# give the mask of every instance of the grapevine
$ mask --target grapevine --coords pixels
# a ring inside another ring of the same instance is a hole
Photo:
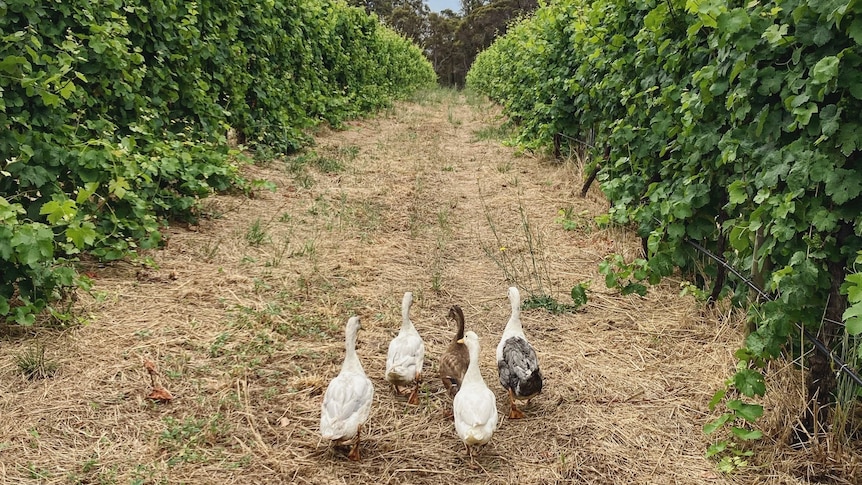
[[[381,24],[374,17],[341,1],[294,1],[288,2],[91,0],[52,1],[0,0],[0,239],[0,321],[31,325],[46,308],[57,318],[63,312],[52,306],[73,288],[90,284],[75,268],[82,252],[103,260],[115,260],[162,243],[161,229],[168,219],[194,219],[200,198],[241,185],[237,152],[228,146],[226,134],[233,129],[246,146],[267,146],[286,152],[309,142],[305,130],[324,121],[336,127],[347,119],[382,107],[435,79],[432,67],[417,47]]]
[[[560,0],[544,6],[479,55],[468,75],[468,84],[496,100],[521,127],[521,142],[530,147],[550,146],[557,134],[575,138],[595,132],[594,160],[603,160],[597,178],[611,205],[607,221],[633,225],[644,241],[645,258],[630,263],[614,256],[601,266],[607,283],[628,292],[642,292],[676,270],[695,277],[704,291],[714,281],[713,295],[729,294],[740,303],[749,293],[685,242],[692,240],[742,269],[775,298],[749,307],[751,330],[738,354],[740,368],[710,406],[723,402],[728,411],[706,428],[707,432],[731,423],[736,437],[746,441],[760,436],[749,428],[763,410],[755,401],[764,394],[763,365],[798,343],[797,321],[853,363],[862,356],[857,337],[862,331],[862,281],[854,266],[862,248],[862,142],[862,5],[849,1],[780,0],[764,2],[701,0],[682,1]],[[809,398],[826,405],[836,388],[826,357],[816,352],[806,361],[810,371]],[[810,410],[803,420],[809,433],[820,417]]]

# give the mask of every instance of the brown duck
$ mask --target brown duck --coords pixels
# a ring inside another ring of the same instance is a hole
[[[453,305],[449,311],[448,317],[456,321],[458,328],[456,334],[439,361],[439,371],[441,380],[450,397],[454,398],[461,386],[470,361],[469,351],[463,341],[465,329],[465,324],[464,315],[461,308],[457,305]]]

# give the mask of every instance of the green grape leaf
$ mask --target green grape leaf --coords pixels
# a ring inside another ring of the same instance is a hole
[[[728,12],[724,12],[719,15],[717,19],[717,27],[721,30],[732,34],[740,31],[750,25],[750,18],[747,12],[741,8],[735,8]]]
[[[49,259],[53,257],[53,233],[46,225],[34,223],[20,226],[12,238],[11,242],[14,247],[17,258],[21,263],[30,266],[35,266],[41,261]]]
[[[119,199],[123,199],[127,191],[131,188],[127,180],[123,177],[117,177],[117,179],[113,180],[109,183],[109,192],[115,195]]]
[[[571,297],[576,307],[584,306],[587,303],[588,299],[586,291],[586,285],[583,283],[572,287],[571,292]]]
[[[852,303],[856,303],[862,301],[862,273],[853,273],[846,276],[844,285],[842,287],[842,291],[848,295],[848,300]]]
[[[736,427],[732,427],[731,430],[732,433],[739,438],[746,441],[756,440],[762,438],[763,434],[760,430],[749,430],[744,428]]]
[[[718,418],[708,423],[703,426],[703,432],[706,434],[710,434],[717,430],[731,419],[733,415],[729,413],[724,413]]]
[[[862,174],[854,170],[850,170],[841,168],[843,169],[835,169],[827,178],[825,188],[826,195],[830,196],[835,204],[843,204],[857,197],[862,191]]]
[[[67,240],[71,242],[79,249],[83,249],[87,246],[93,245],[98,235],[94,224],[90,222],[86,221],[82,223],[76,222],[69,225],[66,229],[66,234]]]
[[[741,400],[732,400],[727,403],[727,408],[735,411],[737,415],[750,422],[756,421],[763,413],[763,407],[760,405],[743,403]]]
[[[708,407],[711,411],[714,410],[718,403],[720,403],[724,398],[727,392],[727,389],[720,389],[720,390],[716,392],[708,404]]]
[[[29,306],[15,308],[14,313],[14,319],[19,325],[26,326],[30,326],[34,324],[36,315],[33,312]]]
[[[857,44],[862,45],[862,18],[856,17],[848,26],[846,32],[849,37],[854,40]]]
[[[81,204],[91,197],[94,193],[98,190],[99,184],[98,182],[87,182],[82,188],[78,188],[76,197],[75,201],[77,204]]]
[[[736,180],[729,185],[728,188],[729,201],[732,207],[736,205],[744,203],[748,200],[748,194],[746,188],[747,185],[745,181],[741,180]]]
[[[774,24],[767,28],[761,36],[765,39],[774,47],[784,43],[784,38],[788,32],[789,26],[786,24],[777,25],[779,24]]]
[[[60,221],[67,222],[76,216],[77,210],[74,200],[66,199],[61,201],[53,200],[46,203],[41,207],[40,212],[41,215],[47,215],[47,219],[50,223],[55,225],[59,223]]]
[[[862,331],[862,304],[858,303],[851,306],[842,314],[842,319],[845,323],[848,334],[853,335],[859,335]]]
[[[733,378],[734,386],[743,394],[749,397],[758,396],[764,396],[766,389],[764,380],[761,373],[751,369],[744,369],[737,372]]]
[[[827,56],[818,61],[812,69],[811,74],[812,79],[815,84],[824,84],[830,81],[838,74],[839,60],[838,56]]]

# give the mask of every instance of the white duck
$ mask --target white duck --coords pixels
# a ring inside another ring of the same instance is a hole
[[[480,343],[477,335],[472,331],[467,331],[462,340],[468,350],[470,358],[469,364],[458,392],[454,397],[453,406],[454,419],[456,432],[464,443],[472,462],[473,458],[471,446],[478,445],[483,445],[489,442],[497,426],[498,418],[495,395],[487,386],[481,374],[479,367]]]
[[[323,438],[338,443],[342,443],[354,439],[348,458],[354,461],[360,460],[359,447],[361,427],[366,421],[369,415],[374,392],[373,384],[364,371],[355,349],[358,331],[361,327],[359,317],[353,316],[348,320],[346,330],[346,353],[340,372],[327,387],[321,409],[320,431]]]
[[[511,315],[496,350],[496,355],[501,386],[508,391],[510,403],[509,419],[516,419],[524,418],[524,414],[516,406],[515,399],[529,399],[542,391],[543,380],[535,350],[529,343],[524,334],[520,318],[520,293],[516,287],[510,287],[507,294],[511,304]]]
[[[413,385],[413,389],[408,399],[409,404],[419,404],[418,394],[424,360],[424,354],[425,350],[424,343],[409,317],[409,312],[413,299],[412,292],[405,292],[402,302],[402,323],[399,333],[390,343],[388,350],[385,378],[394,388],[397,393],[401,393],[400,386],[409,386]]]

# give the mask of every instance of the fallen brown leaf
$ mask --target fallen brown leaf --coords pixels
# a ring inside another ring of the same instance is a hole
[[[169,402],[173,400],[173,395],[162,386],[156,386],[152,391],[147,397],[150,399],[161,402]]]

